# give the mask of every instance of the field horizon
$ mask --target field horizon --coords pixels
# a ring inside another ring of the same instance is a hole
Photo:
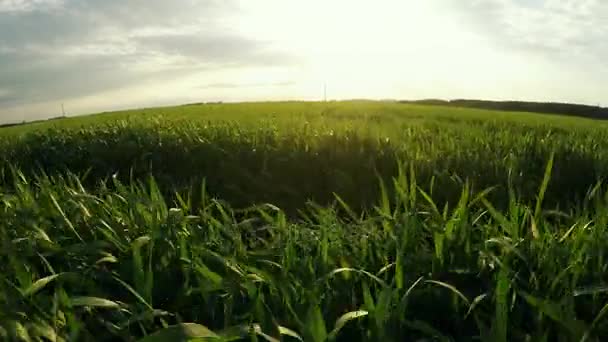
[[[265,100],[249,101],[211,101],[191,102],[180,104],[169,104],[161,106],[150,106],[126,108],[96,112],[89,112],[67,115],[57,115],[46,118],[29,121],[25,120],[0,123],[0,128],[26,125],[71,118],[76,118],[97,115],[143,110],[157,110],[163,108],[168,108],[188,106],[222,104],[235,105],[253,103],[313,103],[366,102],[378,102],[399,103],[419,105],[454,107],[517,112],[524,112],[540,114],[560,115],[596,119],[608,119],[608,108],[573,102],[550,102],[511,100],[452,99],[425,98],[412,100],[394,99],[351,98],[353,99],[307,100],[302,99],[278,100],[269,101]]]

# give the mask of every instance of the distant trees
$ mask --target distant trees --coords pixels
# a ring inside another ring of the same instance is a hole
[[[408,101],[399,101],[403,103],[408,103],[432,105],[442,105],[456,107],[462,107],[483,109],[507,111],[535,112],[539,113],[556,114],[575,116],[599,119],[608,119],[608,108],[586,105],[565,103],[549,102],[504,101],[492,101],[480,100],[458,99],[454,100],[424,99],[426,100]]]

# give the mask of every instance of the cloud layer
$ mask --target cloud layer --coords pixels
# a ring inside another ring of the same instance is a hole
[[[93,111],[125,106],[185,101],[198,96],[233,99],[312,98],[319,82],[328,82],[336,97],[478,97],[576,101],[595,103],[608,101],[604,85],[608,75],[608,5],[604,0],[428,0],[422,5],[418,0],[363,0],[359,2],[310,0],[304,4],[295,0],[262,0],[253,2],[238,0],[0,0],[0,122],[52,116],[57,110],[50,107],[66,101],[78,111]]]
[[[82,97],[109,90],[147,82],[162,82],[201,71],[248,66],[288,63],[290,58],[287,54],[271,51],[264,42],[239,36],[221,21],[239,11],[234,2],[229,0],[209,1],[171,0],[102,0],[0,0],[0,109],[33,103]]]
[[[570,57],[577,56],[585,56],[605,60],[608,47],[608,42],[605,38],[608,33],[608,3],[596,0],[464,0],[452,5],[468,15],[467,19],[478,30],[486,32],[497,44],[545,54],[557,54]]]

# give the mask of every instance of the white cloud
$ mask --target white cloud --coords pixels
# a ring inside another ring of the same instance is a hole
[[[0,108],[20,108],[20,112],[26,111],[29,104],[72,98],[87,97],[120,88],[127,89],[138,84],[166,84],[177,79],[211,69],[292,63],[286,54],[270,50],[261,42],[231,32],[230,23],[222,22],[236,13],[233,0],[208,0],[202,1],[180,0],[167,1],[163,0],[45,0],[0,0],[0,88],[11,89],[12,96],[0,96]],[[104,109],[98,107],[92,103],[91,110]],[[41,107],[32,107],[32,115]],[[41,11],[50,8],[59,9],[52,11]]]
[[[557,54],[565,58],[576,57],[602,59],[607,57],[608,48],[605,37],[608,36],[608,3],[597,0],[540,0],[526,1],[504,0],[459,0],[453,7],[468,13],[468,17],[478,30],[491,36],[496,44],[518,48],[532,52],[539,52],[545,54]]]
[[[64,0],[0,0],[0,13],[5,12],[27,12],[37,10],[45,10],[59,7],[63,5]]]

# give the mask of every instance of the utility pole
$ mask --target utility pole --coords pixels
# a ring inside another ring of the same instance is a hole
[[[328,84],[324,83],[324,102],[327,102],[327,85]]]
[[[66,115],[64,107],[64,103],[63,102],[61,106],[62,110],[62,117],[66,117]]]

